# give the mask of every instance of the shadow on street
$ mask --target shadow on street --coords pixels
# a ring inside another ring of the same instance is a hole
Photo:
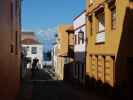
[[[39,70],[34,73],[34,75],[29,72],[28,71],[26,79],[22,82],[22,84],[18,98],[18,100],[75,100],[73,99],[78,100],[109,100],[108,98],[102,97],[97,94],[93,92],[87,92],[80,90],[82,89],[74,88],[76,86],[70,85],[71,84],[65,82],[61,80],[54,80],[51,75],[47,70]]]

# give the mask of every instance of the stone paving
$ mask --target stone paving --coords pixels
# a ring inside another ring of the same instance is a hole
[[[89,92],[84,91],[81,89],[75,88],[75,86],[73,86],[63,81],[57,80],[53,80],[53,78],[51,76],[49,71],[41,70],[39,71],[34,73],[34,77],[31,78],[29,73],[28,75],[30,76],[27,78],[26,79],[22,84],[22,85],[19,96],[18,95],[18,100],[110,100],[96,93],[91,91],[92,92],[87,91]]]

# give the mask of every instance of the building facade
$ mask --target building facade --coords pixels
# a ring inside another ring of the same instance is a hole
[[[68,59],[66,58],[68,50],[68,35],[66,31],[70,26],[71,25],[60,25],[58,28],[58,39],[57,43],[58,47],[58,59],[57,57],[58,65],[58,73],[57,74],[60,80],[64,80],[64,74],[65,70],[64,66],[68,61]]]
[[[0,81],[1,79],[0,86],[0,99],[3,100],[15,100],[16,97],[20,86],[20,44],[21,26],[21,0],[0,0],[0,23],[1,21],[0,28],[0,35],[1,33],[0,39],[0,43],[1,47],[0,52],[0,65],[1,63],[0,72]]]
[[[71,26],[66,30],[68,37],[68,45],[67,43],[68,46],[66,55],[64,56],[66,60],[66,63],[64,65],[65,69],[63,70],[65,70],[64,75],[64,79],[67,81],[72,82],[74,79],[74,29],[73,25],[69,25]]]
[[[27,65],[27,69],[33,68],[32,67],[32,65],[33,59],[37,58],[39,61],[39,66],[38,66],[41,70],[43,67],[42,63],[43,65],[43,45],[39,42],[38,41],[35,36],[33,32],[23,32],[22,35],[22,50],[23,48],[26,52],[26,56],[29,61],[29,63]]]
[[[85,70],[86,66],[85,68],[86,58],[86,39],[87,41],[86,34],[86,11],[83,11],[82,13],[73,20],[74,34],[74,40],[75,38],[74,42],[75,40],[74,45],[74,59],[75,63],[74,72],[74,77],[77,81],[78,79],[80,83],[84,83],[85,81],[85,74],[86,72]]]
[[[55,44],[54,45],[52,49],[52,66],[54,67],[54,71],[57,76],[58,68],[58,60],[57,62],[58,54],[58,48],[57,43]]]
[[[94,79],[97,81],[101,81],[102,84],[107,84],[111,86],[112,87],[121,87],[126,89],[129,85],[130,81],[131,83],[132,78],[130,78],[132,74],[131,74],[133,70],[132,70],[131,66],[133,65],[133,59],[132,61],[133,55],[133,46],[130,45],[133,29],[131,29],[131,24],[133,21],[132,16],[133,18],[133,9],[132,11],[133,4],[131,0],[87,0],[87,6],[86,4],[87,14],[86,22],[87,24],[87,33],[88,41],[87,52],[87,56],[86,63],[87,61],[86,69],[86,73],[89,77]],[[121,92],[125,92],[124,90]]]

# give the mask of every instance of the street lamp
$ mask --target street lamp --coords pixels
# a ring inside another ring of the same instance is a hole
[[[79,33],[78,31],[79,35],[79,38],[83,40],[81,41],[86,41],[87,42],[88,41],[87,36],[85,39],[84,36],[84,31],[80,29]]]
[[[84,39],[84,32],[80,29],[81,30],[77,33],[79,33],[79,37],[80,39]]]

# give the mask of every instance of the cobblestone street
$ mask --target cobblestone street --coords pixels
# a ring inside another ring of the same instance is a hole
[[[31,79],[33,80],[27,79],[25,80],[22,85],[21,91],[19,96],[19,100],[75,100],[73,99],[78,100],[110,100],[97,94],[91,91],[92,92],[85,92],[84,90],[76,88],[70,84],[63,81],[57,80],[53,80],[53,78],[49,75],[51,74],[47,72],[49,71],[43,70],[39,70],[41,71],[36,72],[34,78]]]

